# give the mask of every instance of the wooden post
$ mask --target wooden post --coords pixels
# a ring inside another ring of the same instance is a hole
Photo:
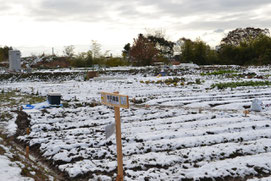
[[[247,116],[248,118],[249,111],[250,110],[244,110],[243,112],[246,118]]]
[[[116,138],[117,150],[117,154],[118,170],[118,174],[117,181],[123,181],[123,157],[122,150],[121,133],[121,129],[120,112],[120,108],[118,107],[114,107],[115,113],[116,130]]]
[[[119,92],[109,93],[105,92],[101,92],[101,103],[105,105],[114,107],[115,117],[116,136],[117,156],[118,170],[118,174],[116,178],[116,181],[122,181],[124,180],[123,169],[123,156],[122,149],[121,130],[120,110],[120,108],[128,109],[129,107],[129,99],[127,95],[120,95]]]
[[[26,158],[29,159],[29,146],[26,146]]]
[[[25,155],[28,160],[29,157],[29,146],[26,146],[26,155]],[[30,129],[28,127],[26,130],[27,135],[31,134],[30,133]]]
[[[118,175],[117,176],[116,181],[123,181],[123,157],[122,150],[121,133],[121,127],[120,112],[120,108],[115,106],[114,109],[115,114],[116,136],[117,152],[118,171]],[[120,92],[113,92],[117,94]]]

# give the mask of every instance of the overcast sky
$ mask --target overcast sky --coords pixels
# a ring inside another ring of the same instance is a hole
[[[53,46],[56,53],[61,54],[65,46],[74,45],[77,52],[90,50],[91,40],[95,40],[102,45],[103,51],[110,50],[113,55],[119,55],[121,51],[126,43],[133,43],[133,38],[136,38],[139,33],[146,33],[146,29],[165,30],[168,40],[175,41],[182,37],[193,39],[199,37],[210,45],[213,46],[217,45],[221,39],[227,32],[236,28],[255,27],[271,29],[271,0],[199,0],[195,1],[187,0],[135,0],[131,1],[125,0],[21,0],[0,0],[0,46],[8,45],[13,47],[22,51],[23,57],[32,54],[50,53]]]

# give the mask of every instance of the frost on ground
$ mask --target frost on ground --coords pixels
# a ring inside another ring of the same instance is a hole
[[[19,113],[18,108],[19,103],[30,99],[31,96],[24,94],[19,93],[16,89],[8,91],[6,90],[0,92],[0,169],[0,180],[16,180],[49,180],[53,180],[53,176],[49,176],[49,172],[46,168],[41,166],[36,162],[34,162],[31,156],[32,161],[25,158],[25,152],[23,148],[15,142],[15,134],[19,131],[17,123],[18,123],[18,117]],[[33,96],[32,98],[36,100]]]
[[[212,76],[201,77],[199,69],[195,69],[186,74],[182,74],[179,78],[185,78],[185,84],[176,86],[163,84],[143,83],[139,81],[150,81],[164,80],[172,77],[143,76],[139,74],[133,75],[126,73],[114,74],[108,79],[102,75],[100,79],[87,81],[41,82],[13,82],[5,84],[4,89],[17,89],[24,93],[30,93],[37,92],[45,97],[48,92],[61,92],[65,103],[64,108],[53,108],[40,111],[25,111],[31,116],[30,123],[31,135],[22,135],[17,138],[29,144],[32,149],[36,148],[42,156],[70,178],[84,178],[110,180],[115,178],[117,170],[115,137],[113,136],[106,140],[104,129],[106,125],[114,122],[114,109],[99,104],[100,100],[99,91],[113,92],[117,91],[130,96],[131,109],[121,109],[123,154],[125,180],[174,180],[189,179],[193,180],[208,179],[244,179],[270,176],[271,170],[271,119],[270,108],[271,98],[270,87],[265,86],[257,87],[240,87],[221,90],[209,88],[212,83],[219,82],[240,81],[234,77]],[[265,106],[263,112],[252,112],[245,116],[243,111],[249,108],[254,97],[262,100]],[[198,78],[204,80],[199,84],[193,83]],[[248,79],[244,77],[242,81]]]
[[[14,161],[14,155],[11,153],[10,148],[7,147],[3,145],[3,140],[4,139],[0,138],[0,176],[0,180],[4,180],[21,181],[34,181],[34,179],[27,177],[22,176],[22,169],[25,167],[23,163],[18,161]]]
[[[153,179],[172,178],[173,180],[177,178],[200,178],[209,177],[214,178],[230,176],[231,177],[244,177],[251,174],[256,175],[269,172],[271,168],[270,161],[271,142],[270,117],[255,114],[245,117],[239,113],[215,112],[204,111],[194,114],[174,108],[160,110],[156,108],[142,110],[142,109],[123,110],[121,114],[122,116],[122,128],[124,163],[124,168],[128,179],[132,180],[136,178],[144,179],[146,177]],[[68,173],[70,177],[93,173],[100,173],[111,176],[116,172],[116,147],[114,137],[105,140],[104,126],[113,121],[113,111],[100,105],[93,108],[59,109],[50,110],[54,113],[49,113],[42,116],[39,114],[32,115],[31,128],[31,134],[28,136],[22,136],[21,139],[29,142],[31,146],[39,145],[43,156],[51,160],[57,165],[59,169]]]
[[[0,168],[1,166],[0,172],[1,180],[5,180],[20,181],[27,181],[33,180],[35,179],[24,177],[22,177],[21,172],[22,169],[15,163],[11,161],[10,160],[7,156],[0,155]]]

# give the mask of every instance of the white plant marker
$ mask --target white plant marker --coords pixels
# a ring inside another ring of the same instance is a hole
[[[106,140],[107,139],[114,134],[115,130],[115,123],[112,123],[108,125],[105,127]]]

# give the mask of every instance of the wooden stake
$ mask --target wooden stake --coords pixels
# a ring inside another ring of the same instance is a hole
[[[28,160],[29,158],[29,146],[26,146],[26,155],[25,155]],[[30,133],[30,129],[28,127],[26,130],[27,135],[31,134]]]
[[[29,146],[26,146],[26,155],[25,155],[28,160],[29,157]]]
[[[26,130],[27,135],[31,134],[30,133],[30,129],[28,127]]]
[[[243,112],[246,118],[247,116],[248,118],[249,111],[250,110],[244,110]]]
[[[146,108],[150,108],[150,105],[146,104],[145,107]]]
[[[115,115],[116,131],[116,138],[117,150],[117,154],[118,170],[118,174],[116,180],[117,181],[123,181],[123,157],[122,150],[121,133],[121,129],[120,112],[120,108],[118,107],[114,107]],[[113,93],[117,93],[119,92],[115,92]]]

